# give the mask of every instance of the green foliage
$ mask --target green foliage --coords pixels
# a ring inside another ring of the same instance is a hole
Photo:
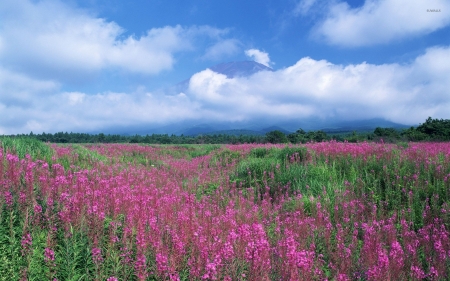
[[[214,194],[219,186],[221,185],[217,183],[209,183],[203,186],[201,185],[199,185],[197,189],[196,196],[197,199],[201,199],[204,196],[209,196]]]
[[[299,178],[303,177],[305,173],[305,169],[304,164],[309,160],[310,156],[306,148],[302,147],[285,147],[283,148],[256,148],[252,149],[248,157],[240,162],[237,166],[235,174],[231,176],[231,180],[246,187],[250,187],[254,189],[256,198],[261,197],[267,191],[265,187],[269,187],[269,195],[273,198],[283,194],[288,191],[291,195],[299,190],[297,184]]]
[[[108,162],[108,158],[107,157],[102,155],[95,151],[89,149],[84,146],[78,144],[74,144],[72,145],[73,151],[73,153],[76,153],[78,157],[78,161],[80,164],[83,163],[89,163],[94,161],[107,163]]]
[[[350,143],[354,143],[366,141],[365,140],[369,137],[363,134],[359,134],[355,131],[353,131],[352,134],[346,136],[342,139]]]
[[[450,119],[435,119],[428,117],[424,124],[420,124],[417,128],[411,127],[400,134],[410,141],[446,141],[450,140]]]
[[[290,142],[295,144],[298,143],[304,143],[313,141],[318,142],[324,141],[325,140],[329,140],[330,138],[327,134],[327,133],[321,130],[305,132],[303,129],[299,129],[294,133],[292,133],[287,136]]]
[[[314,132],[310,132],[306,135],[307,137],[308,138],[317,142],[320,142],[328,139],[327,135],[324,131],[320,130]]]
[[[409,220],[413,222],[415,230],[424,225],[423,213],[428,203],[431,212],[438,214],[442,204],[450,204],[449,181],[437,180],[433,175],[434,171],[441,165],[439,161],[418,165],[414,162],[402,159],[400,151],[408,147],[408,143],[398,143],[399,148],[393,150],[391,155],[380,160],[375,157],[350,156],[340,155],[330,159],[321,155],[315,155],[303,148],[296,147],[274,148],[255,148],[237,165],[235,174],[231,175],[230,179],[245,188],[252,188],[255,195],[255,200],[261,200],[266,192],[274,200],[286,194],[291,195],[302,194],[303,199],[299,201],[294,200],[285,202],[284,211],[294,210],[301,206],[305,212],[310,213],[317,200],[331,207],[336,204],[336,195],[346,191],[365,198],[377,206],[380,214],[391,214],[410,209]],[[291,155],[296,155],[296,161],[291,160]],[[427,199],[436,198],[427,203]],[[449,173],[448,168],[445,173]]]
[[[380,137],[384,137],[399,138],[400,136],[398,131],[394,128],[385,128],[377,127],[374,131],[374,135]]]
[[[213,151],[218,149],[222,146],[215,144],[209,144],[205,145],[193,145],[191,146],[192,150],[189,151],[189,156],[192,158],[208,155]]]
[[[259,135],[245,134],[245,130],[242,135],[224,134],[200,135],[194,136],[159,134],[126,136],[114,134],[113,135],[101,133],[99,134],[92,134],[60,132],[53,134],[48,133],[36,134],[23,134],[10,137],[30,138],[39,140],[43,142],[60,143],[131,143],[154,144],[218,144],[257,143],[261,143],[265,142],[265,136]]]
[[[284,165],[288,163],[285,163],[291,160],[297,162],[302,163],[308,160],[309,158],[309,154],[308,150],[304,147],[290,147],[286,146],[280,150],[276,150],[277,154],[277,156],[281,161]]]
[[[239,161],[242,157],[241,153],[238,151],[233,151],[229,149],[225,148],[222,149],[215,152],[211,158],[211,164],[220,167],[226,167],[226,166],[231,164],[231,163]]]
[[[429,139],[429,136],[426,134],[417,130],[416,128],[412,127],[410,127],[410,128],[403,131],[401,135],[410,141],[424,141]]]
[[[2,209],[3,209],[0,218],[0,280],[19,280],[21,269],[25,263],[25,262],[21,254],[21,234],[22,230],[20,226],[20,220],[17,214],[14,210],[7,210],[3,204]]]
[[[57,161],[57,162],[63,166],[65,170],[69,170],[71,165],[75,165],[81,168],[85,168],[90,169],[94,164],[98,162],[102,162],[106,164],[109,163],[109,159],[105,156],[104,156],[93,150],[91,150],[86,147],[79,144],[62,144],[62,146],[68,146],[72,148],[71,154],[67,155],[60,156]]]
[[[409,146],[410,145],[406,142],[402,141],[403,142],[398,142],[397,144],[399,148],[404,149],[408,148]]]
[[[260,148],[256,148],[252,149],[250,153],[250,157],[259,158],[264,158],[269,154],[271,149],[265,148],[266,147],[262,147]],[[273,148],[272,150],[274,150]]]
[[[284,133],[278,130],[273,130],[275,131],[271,131],[266,134],[266,138],[267,142],[272,143],[287,143],[288,141],[288,139]]]
[[[435,140],[450,140],[450,120],[448,119],[432,119],[431,117],[427,117],[429,118],[422,124],[418,126],[416,130],[421,133],[427,135],[430,139]]]
[[[33,138],[21,137],[8,137],[2,136],[4,137],[0,137],[0,145],[3,149],[4,152],[9,151],[19,156],[20,159],[24,159],[27,154],[30,155],[33,160],[38,159],[43,159],[50,163],[53,155],[53,151],[51,147],[44,143]]]
[[[29,280],[42,280],[51,279],[49,278],[52,274],[53,267],[50,262],[48,263],[45,262],[44,253],[46,246],[47,235],[48,235],[46,231],[42,230],[37,230],[32,233],[33,240],[32,251],[30,255],[30,264],[28,270],[28,276]]]
[[[58,265],[58,270],[57,272],[58,280],[91,280],[93,277],[94,267],[90,251],[90,247],[88,237],[83,232],[70,230],[71,237],[66,237],[60,232],[58,245],[56,253],[56,262]]]

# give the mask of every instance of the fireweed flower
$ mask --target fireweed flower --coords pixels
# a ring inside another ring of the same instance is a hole
[[[135,266],[136,274],[139,280],[145,280],[145,279],[147,276],[148,275],[146,271],[146,258],[144,254],[138,254],[135,262]]]
[[[5,192],[4,193],[5,203],[6,203],[8,207],[12,207],[13,203],[13,197],[11,193],[12,192],[7,191]]]
[[[355,201],[354,189],[364,188],[364,175],[355,175],[357,180],[342,179],[346,192],[337,194],[333,221],[325,201],[330,192],[314,194],[314,189],[307,186],[308,192],[300,196],[294,212],[281,212],[282,203],[255,202],[223,176],[236,166],[226,166],[222,170],[210,165],[211,157],[197,157],[191,160],[174,158],[167,154],[160,155],[161,148],[120,145],[95,145],[87,148],[109,158],[132,155],[136,152],[148,158],[168,165],[158,165],[158,169],[128,165],[125,171],[120,164],[111,165],[92,163],[92,169],[86,170],[73,166],[69,169],[54,164],[51,169],[43,162],[28,170],[30,158],[22,163],[11,156],[11,165],[0,155],[0,177],[0,200],[12,208],[16,200],[31,203],[34,196],[19,185],[23,176],[32,183],[37,182],[42,192],[36,198],[45,208],[45,217],[48,221],[57,219],[58,211],[63,230],[70,225],[79,226],[89,212],[93,235],[104,232],[102,219],[124,215],[123,237],[119,235],[122,247],[154,249],[156,257],[157,277],[176,280],[187,251],[193,251],[189,266],[194,279],[218,279],[225,280],[240,279],[242,271],[233,269],[231,265],[236,259],[246,262],[248,266],[242,279],[263,280],[272,270],[279,271],[282,280],[324,280],[322,257],[305,242],[314,235],[324,247],[325,255],[330,257],[329,280],[367,279],[378,280],[388,279],[397,280],[404,279],[443,278],[449,272],[446,267],[450,254],[448,229],[440,223],[430,224],[438,209],[443,211],[439,215],[448,216],[449,206],[436,206],[431,196],[423,228],[418,231],[408,217],[413,215],[419,217],[423,209],[417,209],[413,203],[418,198],[416,186],[422,188],[425,180],[430,180],[425,191],[434,187],[435,181],[448,188],[449,168],[450,153],[445,154],[441,169],[433,158],[439,149],[429,149],[425,144],[399,151],[399,167],[407,160],[413,163],[406,176],[394,168],[391,162],[393,155],[389,144],[347,144],[331,143],[307,143],[308,149],[316,151],[310,156],[324,155],[329,163],[348,156],[347,163],[351,165],[351,157],[357,157],[362,166],[367,161],[376,161],[377,169],[368,168],[370,177],[385,176],[387,186],[393,182],[403,188],[402,199],[407,205],[400,213],[405,220],[398,229],[398,217],[391,220],[384,215],[385,204],[374,205],[370,199],[375,193],[368,192]],[[141,280],[147,277],[146,261],[139,261],[143,249],[135,254],[124,248],[120,252],[120,260]],[[219,183],[218,193],[198,200],[191,193],[211,182]],[[279,147],[251,144],[226,147],[230,150],[244,157],[255,147]],[[31,248],[32,236],[24,232],[21,242],[23,250]],[[46,262],[54,261],[56,255],[49,247],[44,253]],[[92,256],[98,263],[103,260],[100,249],[91,249]],[[261,188],[277,183],[268,179],[275,174],[267,170],[265,178],[269,183],[261,184]],[[233,197],[226,208],[217,205],[227,200],[228,187]],[[310,196],[311,213],[306,214],[303,202]],[[117,242],[116,231],[112,224],[110,240]],[[425,253],[427,264],[422,264],[418,253]],[[142,232],[142,236],[135,237],[134,229],[148,229]],[[30,205],[34,213],[40,213],[39,207]],[[357,256],[360,267],[353,264]],[[106,280],[118,280],[113,275]],[[101,276],[108,277],[107,273],[101,272]]]
[[[53,250],[49,248],[45,248],[44,253],[44,258],[45,262],[50,262],[55,260],[55,254]]]
[[[35,214],[39,214],[42,213],[42,207],[38,204],[37,203],[34,207],[34,212]]]
[[[19,195],[19,200],[20,204],[26,204],[26,194],[24,192],[20,192]]]
[[[101,254],[101,249],[95,247],[91,249],[92,256],[94,263],[99,263],[103,261],[103,258]]]
[[[121,261],[123,264],[128,265],[132,263],[132,261],[131,254],[132,254],[130,250],[129,251],[126,247],[119,250],[121,251],[120,258],[121,256]]]
[[[30,250],[32,245],[32,238],[30,233],[28,233],[24,235],[21,240],[22,251],[22,255],[26,255]]]
[[[157,268],[160,273],[165,272],[168,270],[168,261],[167,256],[164,255],[160,253],[159,253],[157,254],[156,255],[156,260]],[[145,255],[144,258],[145,260]]]

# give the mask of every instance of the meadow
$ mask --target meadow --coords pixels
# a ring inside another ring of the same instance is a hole
[[[320,280],[450,280],[450,143],[440,142],[404,143],[394,144],[376,143],[314,142],[296,145],[273,144],[205,145],[76,144],[56,145],[29,138],[14,138],[0,137],[0,280]]]

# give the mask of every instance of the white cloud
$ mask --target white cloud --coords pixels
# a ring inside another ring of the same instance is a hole
[[[293,11],[294,15],[306,15],[311,9],[317,1],[318,0],[302,0],[298,2]]]
[[[199,73],[191,79],[190,92],[193,98],[205,104],[215,104],[216,111],[233,118],[245,116],[246,119],[266,117],[273,118],[297,118],[312,117],[346,119],[385,118],[399,123],[412,124],[421,122],[429,116],[440,118],[447,118],[450,111],[450,97],[447,90],[450,86],[450,82],[445,75],[450,72],[450,47],[433,47],[409,65],[388,64],[378,65],[364,63],[353,65],[336,65],[324,60],[319,61],[308,58],[301,59],[293,66],[273,72],[260,72],[248,78],[239,78],[229,79],[222,75],[207,70]]]
[[[183,94],[173,95],[166,95],[150,94],[146,92],[121,93],[109,92],[92,95],[78,92],[61,92],[56,92],[43,99],[37,96],[30,96],[32,106],[16,103],[9,106],[5,97],[0,97],[0,109],[2,116],[0,120],[0,134],[12,134],[28,132],[53,132],[64,131],[87,132],[104,129],[110,127],[121,127],[141,125],[156,125],[186,119],[199,118],[198,105]]]
[[[352,8],[345,2],[332,2],[328,6],[325,19],[317,25],[314,31],[315,36],[322,38],[330,44],[352,47],[365,46],[377,44],[381,44],[430,33],[446,26],[450,24],[450,2],[446,0],[408,1],[410,0],[365,0],[363,7]],[[298,13],[303,14],[310,10],[315,1],[306,0],[301,2],[298,7]],[[440,9],[442,12],[426,12],[430,9]]]
[[[59,83],[51,80],[44,80],[34,79],[22,74],[18,73],[5,69],[0,66],[0,102],[8,100],[10,102],[6,103],[10,106],[15,106],[14,102],[23,102],[28,103],[33,100],[33,96],[38,95],[44,97],[52,93],[60,88]]]
[[[72,92],[64,94],[68,97],[68,101],[69,105],[74,106],[83,103],[83,102],[87,95],[83,93],[77,92]]]
[[[105,62],[112,66],[119,66],[129,71],[147,74],[155,74],[163,70],[170,69],[174,63],[173,53],[189,46],[187,41],[182,37],[183,29],[179,26],[175,27],[153,28],[144,36],[138,39],[131,37],[117,43],[114,47],[110,49],[105,58]]]
[[[249,49],[245,51],[246,56],[250,57],[251,58],[255,61],[268,67],[270,67],[271,62],[268,53],[261,51],[257,49]]]
[[[196,26],[184,28],[180,26],[170,26],[149,29],[143,36],[125,36],[125,30],[115,23],[92,15],[85,11],[68,6],[58,1],[46,0],[40,1],[18,0],[3,0],[0,4],[0,61],[4,66],[41,78],[50,78],[68,82],[80,76],[84,78],[91,78],[93,73],[97,73],[106,69],[118,69],[127,72],[152,75],[172,68],[175,62],[175,54],[181,51],[192,50],[197,37],[206,36],[215,40],[229,31],[206,26]]]
[[[0,133],[7,134],[14,133],[72,131],[76,132],[101,131],[106,128],[142,125],[149,127],[187,120],[234,121],[262,120],[264,118],[274,120],[312,118],[355,119],[383,118],[396,122],[407,124],[416,124],[422,122],[429,116],[448,119],[450,110],[450,97],[448,93],[450,82],[447,75],[450,71],[450,46],[431,48],[408,65],[363,63],[351,65],[337,65],[325,60],[316,60],[306,57],[289,67],[271,72],[260,72],[248,77],[228,78],[224,75],[207,70],[195,74],[190,81],[189,88],[184,93],[150,92],[141,87],[131,93],[119,92],[105,92],[91,95],[81,92],[62,92],[59,84],[51,80],[41,80],[32,78],[0,67]]]
[[[232,56],[238,52],[240,48],[239,47],[240,43],[238,40],[234,39],[227,39],[219,41],[212,46],[207,49],[205,54],[202,59],[211,60],[220,60],[226,57]]]

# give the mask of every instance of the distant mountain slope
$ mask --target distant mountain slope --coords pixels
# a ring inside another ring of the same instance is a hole
[[[199,125],[188,128],[182,132],[183,135],[192,136],[196,136],[196,135],[212,133],[213,132],[218,130],[214,127],[210,125],[205,124],[201,124]]]
[[[306,119],[292,120],[286,121],[270,122],[267,120],[250,120],[246,122],[218,122],[204,123],[201,121],[191,121],[177,122],[156,127],[152,126],[139,125],[131,127],[129,126],[121,128],[116,127],[103,131],[104,133],[130,135],[163,134],[188,135],[192,136],[201,135],[226,134],[231,135],[264,135],[268,132],[278,130],[286,134],[302,129],[306,131],[313,131],[322,130],[329,134],[350,133],[353,131],[362,132],[373,132],[376,127],[402,129],[410,128],[410,126],[400,124],[381,119],[358,120],[350,121],[320,120],[310,118]]]
[[[231,130],[220,130],[207,133],[205,134],[208,135],[220,135],[220,134],[224,135],[237,136],[243,135],[250,136],[261,136],[265,135],[265,133],[260,131],[249,130],[245,129],[233,129]]]
[[[260,130],[261,132],[265,134],[272,131],[276,131],[275,130],[283,132],[285,134],[289,134],[293,132],[286,130],[285,129],[278,126],[269,126],[271,127],[267,127]]]
[[[194,136],[202,134],[206,134],[210,135],[214,134],[243,135],[264,135],[270,131],[279,130],[286,134],[289,134],[300,129],[307,131],[311,131],[322,130],[329,134],[340,133],[351,133],[352,131],[363,132],[373,132],[376,127],[402,129],[409,128],[409,126],[396,123],[382,119],[377,118],[375,119],[347,121],[323,120],[318,120],[308,119],[307,121],[303,120],[292,120],[288,122],[281,122],[273,125],[262,122],[257,125],[248,123],[225,123],[227,122],[217,123],[200,124],[193,126],[189,126],[182,130],[182,134]]]
[[[362,120],[346,121],[342,121],[334,124],[330,124],[330,125],[321,129],[324,131],[330,133],[338,132],[359,131],[372,131],[378,127],[386,128],[405,129],[411,127],[406,125],[395,123],[384,119],[378,118],[373,118],[375,119]]]
[[[226,75],[228,78],[239,77],[245,77],[250,76],[258,72],[263,71],[273,71],[273,69],[261,64],[254,61],[241,61],[237,62],[232,62],[222,63],[208,68],[215,72]]]

